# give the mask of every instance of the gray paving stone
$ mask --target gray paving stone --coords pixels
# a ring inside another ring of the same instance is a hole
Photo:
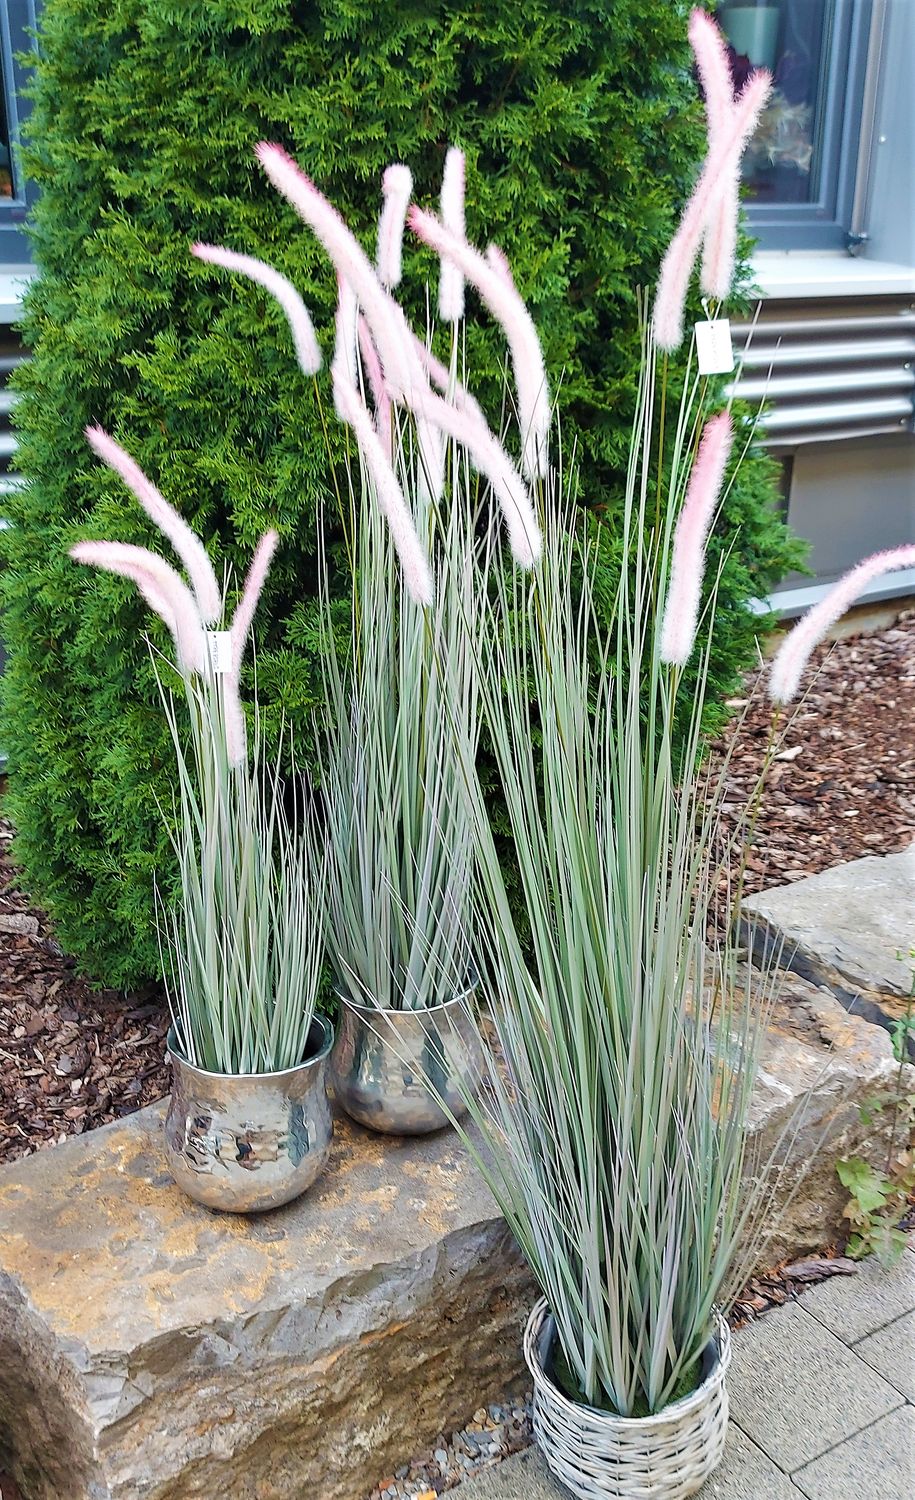
[[[915,1403],[915,1312],[911,1312],[854,1345],[854,1352],[875,1369],[910,1401]]]
[[[856,1276],[831,1277],[803,1294],[801,1306],[846,1344],[853,1344],[915,1309],[915,1254],[908,1250],[902,1255],[898,1264],[887,1270],[874,1256],[862,1262]]]
[[[799,1500],[799,1492],[790,1480],[732,1421],[729,1428],[727,1444],[723,1461],[699,1492],[695,1500]]]
[[[568,1493],[552,1478],[536,1447],[531,1447],[478,1476],[461,1484],[456,1493],[463,1500],[569,1500]]]
[[[764,1317],[734,1338],[734,1355],[728,1382],[733,1418],[754,1442],[785,1472],[793,1472],[900,1404],[900,1394],[797,1303]]]
[[[911,1494],[915,1480],[915,1407],[908,1405],[899,1408],[795,1473],[793,1479],[800,1492],[810,1500],[900,1500]]]
[[[696,1500],[800,1500],[799,1492],[787,1477],[732,1423],[730,1427],[724,1461],[699,1492]],[[568,1494],[551,1477],[536,1448],[531,1448],[470,1481],[463,1483],[455,1493],[458,1500],[568,1500]]]

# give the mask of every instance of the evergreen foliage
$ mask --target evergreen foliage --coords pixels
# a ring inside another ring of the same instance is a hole
[[[255,169],[252,146],[262,136],[285,144],[373,247],[382,168],[395,159],[411,165],[420,202],[436,203],[446,145],[459,142],[468,154],[468,234],[503,244],[540,331],[554,385],[560,372],[564,446],[583,457],[583,499],[611,520],[618,507],[639,361],[635,289],[650,284],[697,166],[703,135],[686,46],[686,0],[281,0],[45,0],[27,163],[42,191],[32,229],[40,275],[29,294],[24,326],[33,357],[19,377],[19,463],[30,484],[7,507],[14,527],[5,534],[4,633],[11,657],[3,692],[18,850],[33,891],[53,914],[61,940],[96,976],[125,985],[157,970],[152,874],[169,866],[155,795],[171,777],[171,747],[142,635],[167,644],[127,583],[82,572],[66,556],[70,543],[88,535],[149,544],[150,526],[119,482],[93,459],[81,435],[87,421],[98,421],[124,444],[212,548],[242,565],[265,527],[277,525],[283,540],[259,615],[258,693],[270,717],[285,711],[306,747],[309,712],[319,690],[316,529],[321,508],[336,508],[321,412],[335,429],[323,373],[313,387],[298,373],[283,318],[266,294],[196,264],[187,247],[198,237],[267,258],[295,281],[313,312],[325,351],[331,351],[334,275],[310,236]],[[725,689],[752,652],[753,626],[743,607],[793,561],[792,546],[770,507],[769,463],[751,460],[731,496],[713,685]],[[503,351],[499,336],[474,305],[467,367],[500,389]],[[424,283],[438,272],[430,254],[408,243],[404,271],[424,327]]]

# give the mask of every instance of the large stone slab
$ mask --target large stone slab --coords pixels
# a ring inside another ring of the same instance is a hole
[[[339,1125],[333,1166],[324,1179],[298,1203],[260,1218],[222,1217],[191,1203],[172,1185],[161,1152],[161,1107],[154,1107],[0,1171],[0,1469],[10,1468],[28,1500],[207,1500],[235,1495],[251,1500],[362,1500],[382,1471],[521,1381],[520,1329],[533,1289],[491,1199],[451,1133],[407,1144]]]
[[[888,1014],[898,1014],[911,989],[914,961],[909,955],[915,947],[915,846],[894,855],[865,857],[783,886],[744,899],[744,911],[777,940],[784,940],[786,962],[794,951],[808,976],[829,984],[845,985],[873,1000],[887,1004]]]

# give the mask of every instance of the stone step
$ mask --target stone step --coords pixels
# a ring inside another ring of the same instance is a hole
[[[0,1470],[9,1469],[27,1500],[209,1500],[221,1495],[262,1500],[363,1500],[379,1477],[469,1419],[474,1410],[524,1387],[520,1332],[535,1289],[479,1175],[452,1132],[413,1142],[384,1139],[338,1121],[333,1159],[327,1174],[299,1202],[260,1218],[222,1216],[192,1204],[172,1185],[161,1150],[162,1105],[0,1169]],[[868,1146],[857,1107],[894,1068],[887,1033],[845,1014],[833,996],[788,975],[754,1097],[749,1157],[766,1156],[782,1133],[799,1098],[810,1097],[781,1193],[794,1192],[803,1162],[809,1170],[759,1256],[765,1264],[833,1237],[845,1196],[833,1173],[837,1155]]]

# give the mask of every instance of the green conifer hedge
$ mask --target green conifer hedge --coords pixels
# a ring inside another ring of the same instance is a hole
[[[252,146],[262,136],[285,143],[372,246],[383,167],[398,158],[412,166],[420,199],[436,200],[446,145],[460,142],[468,154],[468,233],[503,244],[538,325],[555,386],[560,371],[564,445],[581,445],[584,499],[612,518],[627,441],[637,361],[635,288],[650,284],[698,162],[703,133],[686,49],[686,0],[149,0],[45,0],[27,166],[42,190],[32,229],[40,275],[29,295],[24,330],[33,355],[19,381],[20,466],[30,483],[8,506],[3,632],[11,654],[3,695],[18,854],[34,893],[52,912],[61,941],[99,978],[128,985],[159,967],[152,920],[154,872],[169,869],[156,798],[170,796],[170,747],[141,635],[166,641],[127,583],[75,567],[66,547],[83,535],[159,544],[136,504],[90,454],[80,433],[97,420],[124,443],[217,554],[243,567],[263,527],[277,524],[284,542],[259,614],[259,697],[304,726],[317,689],[315,607],[316,524],[333,491],[318,406],[331,410],[323,375],[314,389],[298,372],[283,319],[265,293],[218,276],[189,257],[188,242],[200,237],[268,258],[299,284],[329,351],[335,278],[309,235],[254,168]],[[723,687],[747,660],[753,633],[742,604],[785,570],[793,549],[770,507],[770,469],[763,458],[750,463],[730,504],[732,526],[715,681]],[[481,314],[470,336],[469,366],[497,385],[504,347]],[[427,252],[408,247],[404,265],[424,324],[422,281],[436,270]]]

